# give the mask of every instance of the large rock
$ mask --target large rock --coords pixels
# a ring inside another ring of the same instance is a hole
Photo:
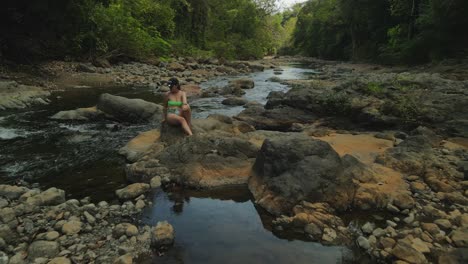
[[[265,140],[255,162],[253,174],[249,181],[249,188],[259,204],[271,213],[276,214],[286,213],[301,200],[312,202],[328,202],[336,209],[346,209],[351,205],[355,190],[352,178],[347,175],[341,159],[328,143],[303,136],[292,136]]]
[[[245,122],[253,126],[258,130],[265,130],[286,131],[290,130],[293,124],[298,123],[310,123],[316,120],[317,118],[315,114],[311,112],[306,111],[299,109],[286,106],[277,107],[272,109],[265,109],[261,106],[253,106],[247,108],[234,118]]]
[[[130,185],[129,185],[122,189],[116,190],[116,195],[117,195],[119,199],[126,200],[135,198],[146,192],[150,189],[150,185],[145,183],[135,183]]]
[[[11,185],[7,185],[1,184],[0,187],[0,198],[1,196],[5,197],[9,199],[16,199],[20,197],[20,196],[28,191],[28,188],[24,187],[17,186]]]
[[[130,99],[123,97],[111,95],[106,93],[101,95],[97,107],[98,109],[120,121],[133,123],[144,122],[158,122],[162,120],[162,113],[163,107],[159,105],[139,99]]]
[[[167,170],[167,174],[173,180],[186,185],[197,187],[214,187],[230,185],[245,184],[250,174],[251,168],[258,148],[253,144],[246,140],[230,136],[213,133],[209,133],[187,137],[182,140],[167,147],[162,151],[148,155],[127,168],[127,174],[134,178],[138,175],[139,178],[149,181],[153,176],[161,176],[162,170]]]
[[[0,224],[0,237],[4,239],[7,243],[12,244],[16,242],[19,238],[18,234],[14,231],[6,224]]]
[[[82,226],[82,222],[80,221],[72,220],[63,224],[62,228],[62,232],[67,235],[71,235],[78,234],[81,230]]]
[[[47,104],[48,102],[47,98],[50,94],[50,92],[46,91],[39,87],[30,86],[18,84],[17,82],[13,81],[6,81],[0,80],[0,110],[9,109],[19,109],[35,105]]]
[[[28,259],[33,260],[40,257],[50,258],[54,258],[59,252],[60,247],[58,243],[53,241],[45,241],[37,240],[39,241],[35,241],[29,246],[28,251]]]
[[[231,97],[222,101],[222,104],[226,105],[237,106],[245,105],[248,101],[246,99],[238,97]]]
[[[147,151],[151,149],[152,145],[160,138],[160,134],[159,130],[152,130],[143,132],[129,142],[123,147],[119,150],[119,154],[124,155],[129,161],[134,162],[143,156]]]
[[[57,205],[62,203],[65,202],[65,191],[53,187],[51,188],[50,188],[45,191],[31,197],[27,198],[26,203],[32,205],[38,206],[47,205]]]
[[[152,247],[158,248],[162,246],[168,246],[173,244],[175,235],[174,232],[174,228],[167,221],[163,221],[157,223],[156,227],[153,227],[151,231],[151,243]]]
[[[461,227],[451,233],[451,238],[454,244],[458,247],[468,247],[468,227]]]
[[[85,108],[79,108],[75,110],[73,110],[61,111],[50,117],[51,119],[60,120],[82,120],[84,121],[97,119],[105,114],[102,111],[98,110],[96,106],[93,107]]]

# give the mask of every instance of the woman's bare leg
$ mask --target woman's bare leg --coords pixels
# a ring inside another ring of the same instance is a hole
[[[190,128],[190,127],[185,119],[185,118],[182,117],[174,114],[168,114],[167,117],[167,121],[169,124],[176,125],[181,125],[185,133],[191,136],[193,134]]]
[[[181,111],[181,115],[187,122],[190,127],[192,126],[191,121],[191,110],[189,107],[188,109],[184,111],[184,110]]]

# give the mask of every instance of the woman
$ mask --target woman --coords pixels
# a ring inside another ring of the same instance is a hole
[[[189,106],[187,102],[186,93],[180,90],[181,88],[178,79],[174,78],[170,78],[169,83],[170,91],[166,93],[165,97],[164,106],[164,113],[163,122],[166,121],[172,125],[181,125],[185,133],[190,136],[192,135],[191,126],[191,111]]]

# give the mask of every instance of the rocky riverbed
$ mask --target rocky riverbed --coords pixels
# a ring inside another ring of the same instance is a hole
[[[90,261],[101,263],[101,256],[109,256],[105,261],[125,261],[151,249],[152,236],[157,236],[156,227],[135,226],[134,215],[149,202],[144,195],[150,188],[168,184],[207,189],[225,186],[243,185],[250,190],[257,204],[276,217],[272,224],[277,232],[294,231],[327,245],[357,246],[375,262],[392,263],[462,263],[467,261],[468,233],[468,128],[468,82],[463,71],[450,71],[444,68],[399,68],[326,62],[310,59],[301,60],[318,71],[305,80],[281,79],[281,64],[294,61],[294,57],[250,63],[238,62],[180,60],[156,65],[128,64],[105,68],[81,64],[63,67],[65,74],[111,76],[112,82],[129,85],[150,85],[157,92],[165,92],[165,80],[172,76],[181,77],[192,97],[225,96],[227,104],[244,105],[245,110],[234,116],[213,115],[193,121],[194,137],[185,137],[179,129],[164,124],[156,129],[142,133],[119,151],[129,162],[125,169],[128,180],[137,183],[115,193],[118,197],[129,201],[111,206],[94,205],[89,201],[66,200],[58,189],[44,191],[11,186],[1,187],[7,190],[20,188],[19,194],[0,193],[4,197],[2,219],[3,259],[25,259],[45,262],[55,257],[63,257],[78,263]],[[153,103],[103,94],[95,108],[80,109],[57,113],[53,118],[63,120],[87,120],[102,118],[125,122],[160,122],[161,106]],[[265,105],[244,101],[242,97],[246,90],[255,88],[254,80],[242,79],[231,82],[224,87],[213,87],[201,90],[197,84],[214,76],[249,72],[273,67],[277,76],[270,81],[286,83],[292,87],[288,92],[271,92]],[[35,244],[39,241],[53,243],[54,253],[35,254]],[[60,223],[80,223],[78,233],[67,234]],[[375,218],[364,221],[348,221],[351,216],[379,212]],[[37,231],[25,233],[21,227],[26,219],[31,219]],[[161,223],[169,231],[161,236],[171,243],[170,227]],[[88,247],[91,240],[104,242],[98,248]],[[26,212],[16,209],[29,204],[35,209]],[[125,232],[114,236],[110,234],[125,228]],[[73,81],[67,85],[90,85]],[[51,231],[56,239],[46,239]],[[44,198],[53,192],[55,199]],[[127,235],[128,227],[136,232]],[[120,246],[129,250],[115,250]],[[18,234],[23,238],[13,240]]]

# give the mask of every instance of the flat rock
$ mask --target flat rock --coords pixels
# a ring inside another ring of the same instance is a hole
[[[146,192],[150,189],[150,185],[145,183],[136,183],[129,185],[122,189],[116,190],[116,192],[115,192],[119,199],[124,200],[132,199],[137,197]]]

